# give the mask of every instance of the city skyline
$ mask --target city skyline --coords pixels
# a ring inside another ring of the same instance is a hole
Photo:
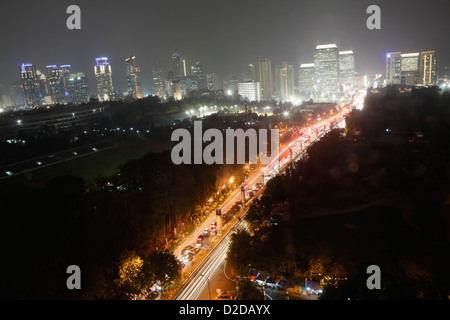
[[[89,80],[95,78],[90,66],[93,57],[107,56],[115,67],[114,86],[123,91],[126,87],[126,67],[120,67],[119,62],[131,54],[139,57],[144,95],[152,93],[152,66],[158,60],[168,73],[173,53],[180,52],[186,60],[187,70],[198,61],[202,62],[204,74],[217,73],[224,80],[229,78],[232,73],[241,73],[249,63],[261,56],[268,57],[274,66],[285,60],[297,65],[311,60],[315,46],[321,43],[339,43],[339,46],[358,53],[354,69],[364,74],[382,73],[385,68],[384,56],[388,52],[409,52],[433,50],[439,53],[439,69],[449,63],[449,45],[440,39],[445,35],[446,14],[448,5],[443,0],[430,3],[428,12],[413,12],[402,18],[401,13],[406,4],[414,6],[418,1],[400,1],[395,4],[383,1],[376,1],[382,11],[382,21],[381,30],[368,30],[366,25],[368,1],[346,4],[327,1],[295,3],[285,0],[279,8],[267,4],[265,9],[257,7],[255,1],[240,3],[228,2],[219,18],[215,12],[216,6],[207,6],[203,3],[180,4],[171,8],[162,2],[149,4],[142,1],[132,1],[134,7],[119,4],[106,6],[100,2],[95,4],[81,1],[79,5],[82,11],[82,30],[68,30],[65,26],[67,4],[43,6],[29,3],[29,13],[23,13],[17,4],[8,5],[9,13],[0,23],[5,26],[20,14],[24,14],[29,22],[18,25],[14,36],[3,30],[2,37],[8,48],[16,48],[1,52],[0,81],[5,89],[17,80],[17,66],[25,62],[40,66],[69,63],[77,70],[84,72]],[[432,14],[434,20],[443,22],[439,28],[431,25],[418,25],[413,21]],[[240,28],[233,22],[245,18],[248,25],[260,26],[261,31],[255,36],[249,28]],[[277,25],[264,26],[264,21],[281,13],[286,15],[286,19],[278,20]],[[183,24],[178,17],[185,14],[199,19],[197,23]],[[16,34],[27,34],[27,46]],[[99,17],[95,14],[102,10],[106,11],[109,17]],[[34,26],[32,31],[23,29],[27,23]],[[47,50],[24,50],[32,46]],[[120,29],[111,22],[121,20]],[[48,19],[46,24],[39,23],[40,17]],[[57,47],[52,39],[60,39]],[[138,29],[142,32],[129,32]],[[42,32],[46,38],[39,37]],[[310,27],[314,21],[314,28]]]

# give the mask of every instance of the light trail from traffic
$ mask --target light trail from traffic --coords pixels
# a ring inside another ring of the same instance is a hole
[[[282,171],[291,162],[304,155],[308,147],[327,133],[344,121],[346,116],[355,108],[362,110],[365,92],[361,92],[356,95],[352,104],[344,106],[340,113],[318,123],[310,127],[297,130],[293,135],[292,139],[286,143],[286,147],[276,155],[274,155],[272,160],[258,172],[253,172],[248,182],[242,185],[246,189],[251,188],[256,181],[261,180],[261,172],[265,177],[267,172],[271,172],[275,169],[274,173],[269,175],[268,179]],[[237,219],[234,224],[205,258],[184,283],[182,287],[174,298],[176,300],[196,300],[208,283],[209,279],[217,270],[226,257],[230,240],[230,234],[239,221]],[[179,258],[182,248],[195,242],[199,234],[215,220],[215,213],[212,213],[210,217],[174,252],[175,257]],[[219,209],[224,210],[235,203],[237,198],[242,195],[240,186],[231,194],[226,202]],[[241,217],[244,217],[250,207],[246,206],[244,211]]]

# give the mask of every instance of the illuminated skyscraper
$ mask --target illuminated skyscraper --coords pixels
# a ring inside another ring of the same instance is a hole
[[[219,75],[215,73],[210,73],[212,74],[207,74],[207,89],[210,90],[218,90],[222,89],[222,87],[221,80]]]
[[[27,107],[38,107],[42,105],[42,101],[40,93],[39,82],[39,78],[35,66],[31,64],[25,64],[25,63],[21,65],[21,78],[23,90],[25,98],[25,102]]]
[[[192,74],[197,80],[197,89],[206,89],[207,87],[204,74],[202,65],[200,62],[196,62],[195,65],[191,66],[191,70]]]
[[[165,80],[164,80],[162,67],[160,66],[158,62],[156,62],[153,67],[152,69],[153,89],[153,94],[157,96],[161,99],[165,99],[166,95],[165,88]]]
[[[355,63],[353,51],[339,51],[339,79],[342,91],[345,93],[353,89],[354,88],[355,68]]]
[[[294,64],[286,62],[283,62],[275,67],[275,84],[277,99],[283,102],[293,100],[295,92],[294,87]]]
[[[386,58],[386,84],[400,84],[401,82],[401,53],[399,52],[390,52],[392,53],[387,53]]]
[[[68,79],[69,101],[74,104],[78,104],[85,103],[89,101],[89,93],[88,80],[84,73],[79,72],[81,73],[69,74]]]
[[[339,79],[339,64],[338,49],[336,44],[317,45],[314,55],[315,78],[317,89],[317,94],[316,98],[320,101],[335,101],[338,97],[340,84]]]
[[[425,51],[421,52],[406,53],[396,52],[386,53],[386,84],[400,84],[409,86],[422,85],[434,85],[437,81],[437,56],[435,51]]]
[[[181,57],[178,53],[174,53],[172,57],[173,67],[173,71],[175,79],[179,79],[183,77],[187,76],[186,69],[186,64],[185,59]]]
[[[267,58],[260,57],[257,61],[256,66],[255,64],[256,70],[256,82],[259,82],[260,86],[261,94],[261,100],[272,100],[273,96],[273,76],[272,72],[271,61]]]
[[[420,83],[424,85],[431,85],[436,84],[437,80],[437,56],[435,51],[424,51],[420,53]]]
[[[53,104],[62,104],[66,101],[64,99],[65,95],[64,80],[60,72],[60,69],[55,65],[46,65],[47,73],[47,80],[48,90],[52,100]]]
[[[135,99],[143,99],[141,80],[140,75],[140,68],[136,66],[135,56],[131,55],[125,59],[126,68],[127,90],[127,95]]]
[[[409,53],[401,54],[401,84],[404,85],[413,86],[420,83],[420,55],[419,51],[414,53]]]
[[[305,100],[309,100],[313,98],[314,94],[314,88],[315,84],[314,79],[314,63],[307,63],[305,64],[301,64],[299,69],[298,78],[298,85],[299,95],[300,99]]]
[[[114,95],[111,67],[107,57],[102,57],[100,58],[96,58],[95,74],[97,83],[97,95],[100,101],[105,101],[110,100]]]
[[[247,82],[239,82],[238,85],[238,95],[239,95],[244,99],[250,101],[258,101],[258,103],[261,99],[260,93],[261,91],[259,82],[249,81],[245,81]]]

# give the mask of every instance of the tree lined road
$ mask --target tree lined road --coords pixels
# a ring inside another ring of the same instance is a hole
[[[249,191],[256,183],[262,182],[262,172],[264,175],[264,180],[269,179],[279,173],[284,171],[291,161],[295,161],[303,156],[310,145],[334,128],[342,123],[348,113],[354,108],[361,108],[366,93],[360,92],[355,97],[352,104],[343,107],[339,113],[310,127],[301,129],[294,132],[291,139],[281,147],[281,151],[273,157],[269,164],[256,171],[252,172],[243,186]],[[225,260],[231,236],[240,220],[236,219],[228,223],[234,223],[227,233],[222,235],[218,243],[208,254],[184,283],[182,287],[174,298],[176,300],[193,300],[197,299],[205,288],[208,288],[208,280],[217,272],[222,272],[219,268]],[[213,212],[210,217],[187,239],[183,243],[174,253],[177,260],[182,254],[182,250],[188,245],[195,245],[198,236],[214,222],[217,216]],[[241,199],[241,188],[239,187],[232,193],[220,208],[224,213],[239,200]],[[248,203],[239,214],[240,217],[244,217],[249,208]],[[215,290],[210,294],[215,296]]]

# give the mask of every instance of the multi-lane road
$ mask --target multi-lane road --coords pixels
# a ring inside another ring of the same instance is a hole
[[[259,170],[251,173],[247,180],[243,185],[248,191],[263,179],[262,173],[266,180],[283,171],[291,162],[301,158],[309,146],[328,132],[337,126],[341,125],[346,116],[354,108],[361,108],[364,98],[364,91],[356,95],[352,103],[342,108],[339,113],[319,122],[312,126],[295,131],[292,135],[292,138],[280,148],[281,150],[278,154],[274,156],[268,165],[264,166]],[[217,244],[208,254],[186,280],[174,299],[179,300],[196,300],[209,285],[210,279],[218,272],[222,272],[220,268],[225,260],[232,232],[240,220],[236,219],[230,222],[234,224],[227,233],[220,236],[221,238]],[[195,246],[198,236],[214,222],[216,218],[214,212],[189,238],[185,240],[181,246],[174,251],[174,255],[179,258],[183,255],[182,251],[186,246],[191,245]],[[220,208],[222,212],[225,212],[239,200],[241,199],[241,188],[237,188],[228,198]],[[242,217],[247,213],[249,207],[247,204],[241,211],[239,215]]]

